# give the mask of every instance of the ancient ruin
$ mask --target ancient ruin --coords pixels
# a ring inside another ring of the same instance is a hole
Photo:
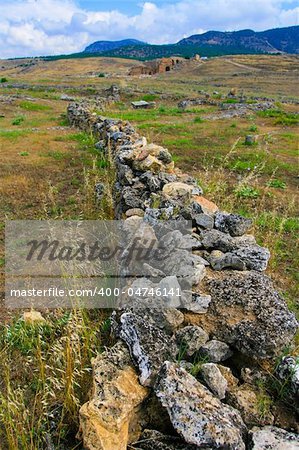
[[[185,58],[180,57],[176,57],[164,58],[144,62],[142,65],[133,67],[130,69],[129,74],[130,76],[151,75],[162,73],[169,72],[176,68],[180,67],[186,61]]]

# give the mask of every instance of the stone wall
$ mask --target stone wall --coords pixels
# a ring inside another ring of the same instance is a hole
[[[282,425],[270,409],[261,419],[258,408],[258,395],[255,380],[263,377],[262,361],[272,361],[292,341],[298,324],[268,277],[264,275],[270,256],[269,251],[257,244],[253,235],[248,233],[252,225],[252,221],[237,214],[221,211],[215,204],[204,197],[202,190],[195,179],[175,168],[168,149],[148,142],[129,122],[107,118],[94,114],[84,104],[72,103],[68,107],[68,117],[71,125],[94,133],[98,141],[96,147],[99,151],[108,152],[115,164],[116,180],[113,188],[116,219],[125,219],[130,229],[138,228],[143,221],[151,226],[161,220],[191,220],[193,227],[192,237],[170,231],[168,239],[178,242],[172,259],[177,265],[186,260],[186,248],[192,246],[193,254],[189,262],[193,283],[192,301],[182,308],[135,309],[131,307],[113,314],[113,329],[119,340],[115,347],[105,352],[94,361],[94,382],[90,401],[82,407],[80,415],[81,431],[85,448],[126,450],[129,441],[137,449],[173,449],[222,448],[240,450],[247,448],[258,450],[266,448],[258,439],[262,432],[272,439],[278,439],[286,449],[289,442],[299,442],[295,435],[270,425]],[[295,371],[291,384],[298,393],[299,376]],[[161,267],[150,267],[151,272],[159,273],[162,283],[165,276]],[[283,359],[284,365],[297,367],[294,358]],[[201,361],[199,376],[194,378],[197,361]]]

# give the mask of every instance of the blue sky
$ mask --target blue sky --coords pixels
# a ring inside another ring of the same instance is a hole
[[[144,0],[35,0],[0,0],[0,58],[57,54],[81,51],[89,44],[97,40],[115,40],[127,38],[134,38],[157,44],[177,42],[180,38],[210,30],[235,30],[249,28],[259,30],[299,24],[299,10],[298,1],[290,0]]]

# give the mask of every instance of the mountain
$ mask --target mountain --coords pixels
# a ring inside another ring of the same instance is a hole
[[[182,46],[187,45],[205,46],[206,45],[220,48],[223,47],[236,47],[255,52],[272,53],[282,52],[299,54],[299,26],[273,29],[261,32],[256,32],[252,30],[244,30],[233,32],[223,32],[211,31],[198,35],[193,35],[178,42],[178,45]]]
[[[127,46],[134,46],[143,45],[146,43],[133,39],[124,39],[126,40],[114,41],[97,41],[91,44],[85,48],[84,52],[87,53],[100,53],[116,49]]]
[[[299,26],[294,26],[290,27],[272,29],[260,32],[256,32],[252,30],[245,30],[230,32],[209,31],[205,33],[191,36],[183,39],[174,44],[160,45],[153,45],[144,43],[134,39],[129,39],[118,41],[97,41],[86,47],[83,52],[69,55],[61,55],[46,57],[44,59],[49,60],[53,60],[69,58],[84,58],[92,56],[103,56],[127,58],[142,60],[147,60],[164,57],[174,56],[191,57],[197,54],[204,56],[217,56],[239,54],[283,53],[299,54]]]

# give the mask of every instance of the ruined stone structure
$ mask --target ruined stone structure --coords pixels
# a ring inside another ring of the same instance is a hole
[[[129,76],[151,75],[168,72],[181,65],[185,62],[185,59],[180,57],[171,57],[169,58],[163,58],[145,62],[141,66],[132,67],[129,72]]]
[[[71,125],[94,133],[98,140],[96,148],[108,153],[115,163],[116,179],[114,187],[115,217],[126,219],[127,230],[134,235],[143,223],[147,224],[147,232],[152,233],[151,227],[161,219],[191,220],[193,225],[192,236],[170,230],[165,243],[175,243],[170,267],[147,266],[149,273],[155,273],[163,284],[168,269],[173,270],[183,264],[189,264],[185,277],[191,277],[193,286],[192,300],[182,308],[149,308],[141,305],[144,299],[133,298],[138,307],[132,303],[112,315],[113,331],[118,340],[114,347],[107,350],[93,361],[93,386],[90,400],[80,409],[80,426],[84,447],[89,450],[125,450],[129,448],[148,450],[194,450],[198,448],[237,450],[265,450],[274,442],[272,449],[283,448],[289,450],[299,448],[299,435],[282,429],[279,420],[270,409],[261,417],[259,410],[259,393],[256,382],[267,375],[262,369],[263,362],[277,357],[292,340],[298,324],[282,298],[276,291],[270,279],[264,274],[270,255],[269,251],[257,244],[253,235],[248,233],[252,224],[251,220],[236,214],[220,211],[216,205],[202,196],[202,190],[195,179],[177,170],[167,149],[150,143],[134,129],[130,123],[93,114],[84,104],[71,103],[68,108],[68,117]],[[299,388],[299,366],[294,357],[285,357],[276,369],[277,378],[290,385],[290,405],[296,405]],[[196,378],[193,371],[198,356],[207,359]],[[191,256],[186,253],[186,248],[193,248]],[[150,283],[145,276],[142,283]]]

